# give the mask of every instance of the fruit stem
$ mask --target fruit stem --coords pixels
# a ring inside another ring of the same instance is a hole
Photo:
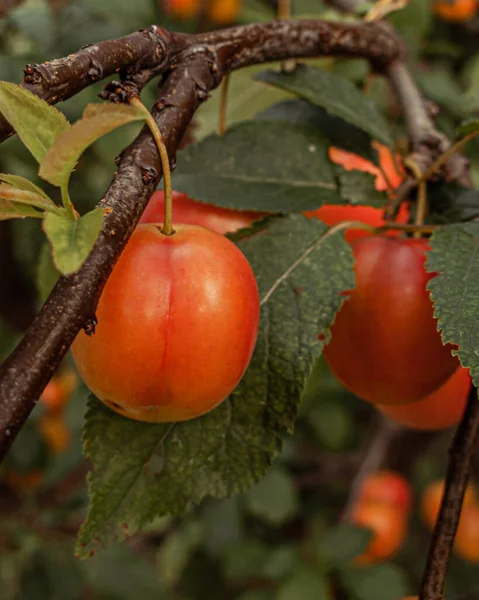
[[[279,20],[290,20],[292,17],[292,0],[278,0],[278,9],[277,16]],[[285,61],[281,63],[281,67],[283,71],[288,72],[292,72],[296,67],[296,61],[292,59]]]
[[[224,79],[221,87],[220,94],[219,122],[218,123],[218,132],[219,136],[223,136],[226,131],[226,124],[227,102],[228,94],[230,79],[230,74],[227,74]]]
[[[161,233],[169,236],[174,234],[172,219],[172,197],[171,174],[169,156],[160,130],[154,119],[148,110],[141,101],[139,97],[133,97],[129,99],[130,105],[134,106],[144,112],[146,116],[146,123],[151,132],[157,146],[160,156],[163,171],[164,193],[164,221]]]
[[[446,152],[440,156],[437,160],[429,169],[425,174],[421,176],[421,179],[426,180],[430,178],[450,157],[466,143],[470,140],[479,135],[479,129],[469,134],[464,137],[451,146]]]
[[[420,167],[410,158],[405,160],[405,165],[412,171],[414,175],[419,181],[418,186],[417,202],[416,211],[415,224],[420,227],[423,225],[427,212],[428,205],[427,198],[427,179],[423,179]],[[417,230],[414,234],[415,238],[421,238],[421,232]]]

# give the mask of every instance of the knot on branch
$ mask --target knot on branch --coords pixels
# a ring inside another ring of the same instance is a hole
[[[107,83],[102,91],[98,96],[102,99],[114,103],[127,103],[132,98],[139,97],[140,91],[134,81],[112,81]]]

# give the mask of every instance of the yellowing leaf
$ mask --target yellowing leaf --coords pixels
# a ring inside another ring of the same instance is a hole
[[[68,182],[70,175],[81,155],[89,145],[105,134],[127,123],[137,120],[145,120],[145,115],[142,111],[130,106],[114,104],[104,105],[88,105],[82,118],[73,125],[69,130],[62,133],[57,139],[55,143],[45,156],[40,165],[39,176],[56,186],[61,187]]]
[[[42,218],[44,214],[36,211],[33,207],[26,205],[8,201],[0,198],[0,221],[5,220],[16,218],[23,218],[27,217]]]
[[[15,187],[7,183],[0,183],[0,200],[12,201],[16,203],[24,204],[45,210],[55,212],[59,212],[63,210],[54,204],[52,200],[38,193]]]
[[[0,111],[8,122],[13,126],[23,143],[33,155],[39,164],[47,152],[52,146],[57,136],[70,127],[68,122],[62,113],[31,92],[16,84],[0,81]]]

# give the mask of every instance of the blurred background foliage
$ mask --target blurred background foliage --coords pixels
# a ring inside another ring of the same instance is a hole
[[[264,480],[244,494],[222,502],[206,501],[182,519],[163,518],[121,547],[80,562],[73,555],[74,538],[87,509],[86,464],[81,455],[81,431],[87,390],[73,375],[68,360],[54,380],[62,389],[40,402],[0,470],[0,587],[2,600],[217,600],[328,600],[394,600],[417,590],[431,534],[419,517],[419,499],[428,482],[444,476],[451,431],[435,434],[396,430],[381,466],[401,472],[411,483],[415,500],[401,552],[391,561],[358,567],[353,560],[365,546],[365,532],[339,524],[353,480],[372,441],[384,425],[373,408],[345,391],[320,360],[310,380],[294,436],[286,438],[284,450]],[[158,0],[27,0],[0,18],[0,79],[20,82],[24,65],[66,55],[87,44],[125,34],[154,22],[172,30],[193,31],[216,24],[172,19]],[[431,0],[412,0],[407,8],[390,17],[410,47],[409,63],[419,85],[433,104],[441,130],[452,135],[458,122],[479,108],[479,18],[465,23],[447,23],[434,17]],[[52,285],[40,223],[27,221],[0,223],[0,359],[7,357]],[[134,137],[140,126],[132,124],[105,136],[84,154],[72,179],[71,196],[80,211],[92,208],[102,196],[115,169],[114,158]],[[351,79],[380,104],[394,125],[398,148],[403,150],[407,142],[396,104],[382,78],[370,79],[365,62],[325,59],[314,62]],[[286,95],[250,79],[258,69],[247,69],[233,75],[228,108],[228,124],[249,118]],[[448,579],[447,598],[477,599],[479,595],[479,568],[455,555]],[[36,167],[30,155],[15,137],[0,146],[0,171],[16,173],[36,181]],[[200,109],[192,131],[197,139],[215,130],[217,123],[218,93]],[[242,23],[275,17],[274,1],[244,0],[238,20]],[[59,106],[71,122],[79,118],[87,102],[95,102],[103,84],[97,84]],[[346,19],[319,0],[295,0],[294,15],[336,19]],[[473,162],[473,179],[479,184],[479,141],[466,147]],[[154,103],[155,83],[143,92],[146,106]]]

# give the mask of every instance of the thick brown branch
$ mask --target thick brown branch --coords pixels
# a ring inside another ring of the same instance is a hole
[[[20,344],[0,368],[0,457],[4,456],[32,409],[43,389],[79,331],[94,315],[99,296],[110,273],[161,177],[161,167],[157,151],[148,130],[144,130],[133,144],[123,152],[116,175],[101,204],[112,210],[106,216],[102,232],[85,264],[75,275],[61,278]],[[346,26],[315,21],[276,22],[247,26],[190,37],[180,37],[181,52],[174,49],[165,50],[157,35],[174,41],[175,35],[154,31],[151,50],[161,50],[176,58],[165,74],[165,80],[153,113],[163,135],[170,157],[174,157],[181,139],[199,104],[230,70],[249,65],[290,58],[336,54],[370,57],[373,62],[393,60],[400,50],[394,39],[372,26]],[[66,84],[72,67],[57,61],[56,65],[63,64],[64,72],[59,67],[55,85],[71,94],[74,84]],[[81,82],[75,90],[87,84],[85,77],[88,61],[74,59]],[[42,67],[44,79],[52,76],[49,64]],[[109,60],[110,69],[116,61]]]
[[[473,387],[469,395],[467,406],[451,447],[445,489],[429,552],[425,571],[421,586],[420,600],[443,600],[444,588],[448,565],[461,512],[465,492],[470,475],[473,459],[477,448],[479,437],[479,402],[477,392],[477,388]]]

